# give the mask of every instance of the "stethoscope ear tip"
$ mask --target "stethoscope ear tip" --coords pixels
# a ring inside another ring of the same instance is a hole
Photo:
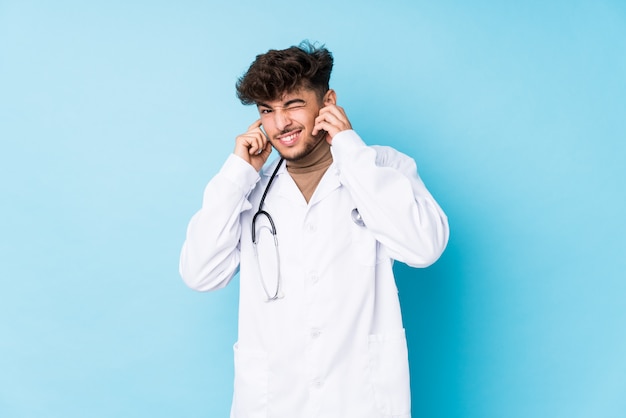
[[[354,208],[351,212],[351,217],[354,223],[358,225],[359,226],[365,227],[365,224],[357,208]]]

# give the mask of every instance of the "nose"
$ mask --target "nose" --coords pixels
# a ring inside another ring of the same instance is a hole
[[[284,131],[291,123],[290,115],[288,110],[278,108],[273,112],[275,121],[276,128],[280,131]]]

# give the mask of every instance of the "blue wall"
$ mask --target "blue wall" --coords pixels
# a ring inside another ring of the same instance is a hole
[[[368,143],[390,144],[415,157],[426,184],[449,215],[452,232],[449,248],[438,263],[423,271],[396,264],[411,354],[414,416],[431,418],[626,417],[626,222],[626,5],[620,1],[419,1],[359,2],[357,6],[329,0],[310,3],[284,2],[119,1],[107,2],[0,0],[0,364],[0,417],[225,417],[229,408],[232,383],[232,344],[236,338],[236,284],[214,294],[199,294],[185,288],[176,270],[187,221],[199,205],[204,185],[232,150],[233,140],[255,117],[254,109],[241,106],[234,97],[234,82],[258,53],[295,44],[306,38],[323,42],[335,53],[336,65],[332,83],[353,124]]]

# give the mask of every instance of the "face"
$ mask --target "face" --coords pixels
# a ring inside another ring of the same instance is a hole
[[[283,95],[280,99],[266,103],[257,103],[262,125],[273,147],[288,161],[296,161],[308,155],[320,141],[324,140],[325,132],[320,132],[314,137],[312,133],[315,123],[315,119],[318,115],[320,110],[331,95],[332,90],[326,94],[324,100],[320,101],[315,91],[303,88],[294,92]]]

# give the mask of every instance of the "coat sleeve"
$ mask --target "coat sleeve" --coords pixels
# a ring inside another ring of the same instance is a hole
[[[226,161],[221,169],[205,188],[201,209],[191,219],[187,228],[186,238],[181,251],[179,269],[182,278],[189,287],[199,291],[208,291],[224,287],[238,271],[240,258],[239,244],[241,235],[241,214],[252,207],[247,197],[259,180],[259,174],[246,162],[233,154]]]
[[[427,267],[436,261],[444,251],[449,237],[449,229],[447,217],[426,188],[419,176],[414,160],[390,147],[368,147],[352,129],[338,133],[333,139],[331,150],[338,168],[341,182],[348,189],[356,203],[357,208],[366,226],[391,257],[414,267]]]

